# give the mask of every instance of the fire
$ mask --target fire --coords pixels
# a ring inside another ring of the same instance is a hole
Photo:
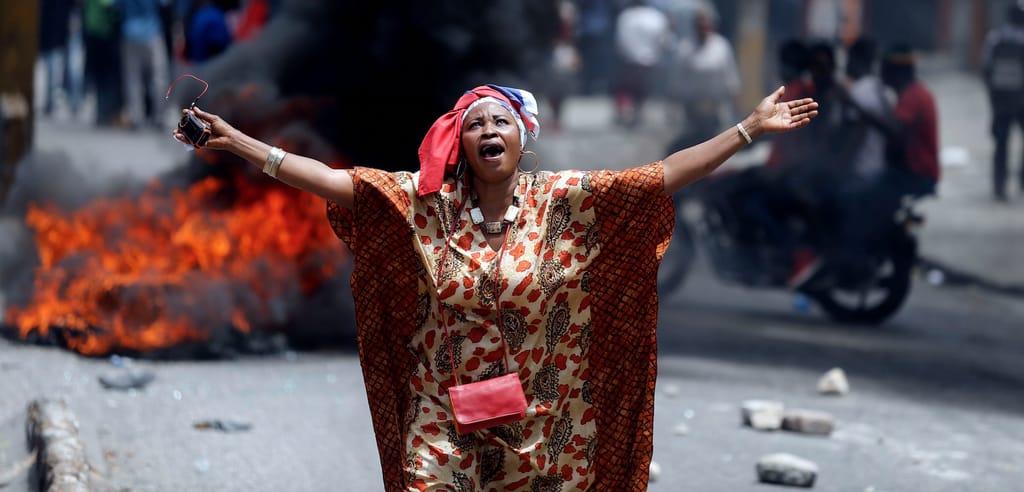
[[[153,181],[139,195],[99,199],[69,214],[51,205],[32,205],[25,219],[34,232],[39,258],[31,301],[26,306],[9,306],[5,319],[23,339],[34,332],[44,337],[57,328],[68,348],[90,356],[121,352],[143,352],[207,338],[211,330],[229,327],[243,332],[283,324],[282,306],[315,291],[349,259],[341,243],[335,238],[324,216],[324,200],[263,178],[255,179],[239,173],[227,178],[206,178],[180,190]]]

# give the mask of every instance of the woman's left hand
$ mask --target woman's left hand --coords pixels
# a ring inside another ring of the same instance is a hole
[[[783,86],[763,99],[760,104],[756,107],[752,116],[760,122],[760,130],[765,133],[783,132],[803,127],[810,123],[811,119],[818,115],[818,103],[810,98],[806,98],[792,101],[780,102],[785,90]]]

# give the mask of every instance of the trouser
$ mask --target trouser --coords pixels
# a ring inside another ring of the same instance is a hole
[[[159,114],[164,93],[167,87],[167,80],[168,62],[162,37],[155,36],[149,40],[143,41],[122,40],[122,69],[126,102],[127,115],[131,125],[142,125],[145,121],[145,110],[144,95],[147,91],[143,84],[148,84],[148,91],[155,115]]]
[[[115,37],[103,37],[85,34],[86,60],[86,77],[96,94],[96,124],[101,125],[110,125],[114,123],[119,115],[122,103],[122,75],[120,47],[120,41]]]
[[[66,51],[64,46],[45,52],[41,56],[45,74],[43,113],[49,115],[53,111],[57,92],[63,86],[65,79],[65,73],[64,66],[66,62]]]
[[[1024,110],[1009,112],[994,112],[991,129],[994,140],[993,171],[993,191],[995,195],[1000,197],[1005,196],[1006,181],[1008,176],[1008,144],[1010,132],[1014,122],[1024,131]],[[1022,158],[1020,169],[1020,186],[1024,191],[1024,158]]]
[[[623,61],[620,65],[615,90],[615,103],[617,115],[621,122],[629,126],[633,126],[639,123],[644,103],[650,93],[651,78],[653,74],[653,67]]]
[[[901,205],[903,198],[907,196],[918,198],[934,194],[936,190],[936,182],[932,179],[904,169],[887,169],[877,176],[861,180],[851,181],[839,189],[839,241],[837,253],[849,259],[859,259],[878,247],[877,241],[884,239],[883,231],[892,224],[893,214]]]

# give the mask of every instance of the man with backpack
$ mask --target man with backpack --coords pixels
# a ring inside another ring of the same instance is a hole
[[[995,145],[993,160],[993,193],[996,200],[1006,202],[1006,183],[1008,172],[1007,155],[1009,135],[1012,126],[1015,122],[1024,130],[1024,0],[1017,0],[1009,7],[1007,24],[991,31],[986,38],[983,54],[984,79],[992,107],[992,124],[991,129]],[[1024,192],[1024,162],[1021,163],[1020,188]]]

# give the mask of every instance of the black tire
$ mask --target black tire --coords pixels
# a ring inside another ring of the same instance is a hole
[[[683,285],[695,258],[696,252],[694,239],[692,230],[682,217],[682,210],[683,202],[677,198],[675,205],[676,221],[672,239],[658,270],[658,290],[660,296],[666,296],[679,289]]]
[[[871,325],[879,325],[896,313],[902,306],[909,294],[911,287],[912,261],[908,258],[890,258],[878,268],[885,270],[870,289],[855,292],[838,288],[808,293],[833,320],[841,323]],[[877,302],[864,302],[868,294],[876,298]],[[851,297],[858,298],[858,302],[851,303],[846,301]]]

